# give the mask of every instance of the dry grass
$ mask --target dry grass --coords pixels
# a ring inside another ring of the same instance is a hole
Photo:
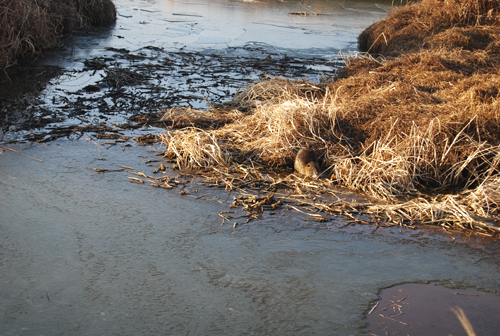
[[[222,166],[228,166],[230,155],[228,151],[221,147],[219,141],[215,136],[214,132],[210,131],[206,131],[201,129],[188,127],[183,129],[161,134],[160,138],[163,143],[167,144],[165,153],[166,157],[175,158],[178,167],[197,168],[206,168]]]
[[[107,24],[114,22],[116,18],[116,9],[111,0],[2,0],[0,4],[0,68],[5,69],[16,64],[19,59],[56,46],[60,35],[69,33],[81,27],[95,26]]]
[[[499,217],[500,213],[500,175],[495,175],[493,176],[489,176],[483,180],[483,182],[476,188],[474,190],[466,191],[461,201],[470,211],[484,218],[493,217]]]
[[[464,132],[458,132],[454,138],[443,139],[443,135],[440,130],[440,122],[439,118],[433,118],[425,129],[413,124],[408,133],[398,134],[394,132],[395,125],[387,130],[387,134],[384,138],[371,142],[369,147],[360,154],[344,158],[331,158],[333,170],[332,179],[353,190],[358,190],[377,197],[394,201],[396,196],[403,194],[414,194],[417,190],[428,191],[435,188],[446,189],[457,188],[466,189],[479,183],[492,174],[498,173],[498,160],[499,146],[477,141],[472,137]]]
[[[425,0],[397,8],[384,20],[375,23],[363,32],[359,37],[359,45],[361,50],[382,54],[386,56],[397,56],[403,53],[416,52],[425,49],[434,49],[442,45],[451,48],[461,48],[466,50],[481,49],[487,48],[492,42],[498,46],[491,37],[499,33],[500,19],[499,8],[500,4],[498,0]]]
[[[224,113],[220,113],[216,110],[203,111],[190,108],[175,107],[163,111],[163,114],[159,121],[168,122],[175,128],[192,127],[197,127],[205,129],[213,129],[234,121],[240,119],[244,114],[237,110],[227,111]]]
[[[468,209],[467,205],[464,204],[464,198],[459,195],[446,195],[433,198],[426,198],[422,197],[416,198],[410,201],[385,205],[373,205],[366,210],[370,213],[375,214],[387,222],[402,225],[407,225],[411,226],[416,224],[423,225],[435,225],[440,226],[445,229],[464,231],[474,231],[481,235],[490,237],[500,235],[500,229],[497,218],[486,217],[481,217]]]
[[[317,92],[321,90],[312,84],[301,81],[289,81],[279,79],[272,81],[259,83],[251,87],[235,98],[236,102],[245,106],[254,106],[252,114],[245,116],[222,128],[217,133],[219,137],[230,140],[231,144],[245,157],[255,158],[269,165],[278,164],[289,164],[293,162],[296,151],[307,144],[314,144],[316,148],[325,144],[325,137],[327,137],[329,119],[320,107],[321,103],[318,99]]]
[[[451,310],[457,317],[468,336],[476,336],[476,334],[473,329],[473,327],[471,323],[462,309],[458,307],[455,308],[451,308]]]
[[[255,84],[234,98],[233,107],[247,112],[219,129],[210,131],[209,141],[197,141],[199,158],[181,156],[178,165],[208,167],[212,164],[224,164],[249,158],[268,165],[292,163],[299,148],[309,144],[320,154],[324,174],[332,183],[385,200],[386,205],[376,205],[370,210],[394,223],[407,224],[418,222],[465,230],[475,229],[485,234],[498,234],[500,218],[498,211],[500,176],[500,26],[498,16],[499,1],[445,1],[425,0],[394,10],[387,19],[373,25],[360,36],[360,46],[382,55],[361,54],[346,59],[346,67],[340,71],[335,82],[323,84],[277,79]],[[185,144],[165,138],[166,147],[174,146],[180,154],[183,147],[191,147],[191,139]],[[410,202],[399,203],[400,196],[408,194],[418,196]],[[453,190],[449,196],[423,197],[420,193],[429,194],[441,193]],[[205,153],[217,153],[215,160]]]

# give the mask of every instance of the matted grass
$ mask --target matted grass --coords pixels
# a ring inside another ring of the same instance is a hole
[[[467,50],[485,49],[493,47],[498,50],[498,36],[500,23],[499,10],[500,4],[498,0],[424,0],[394,9],[387,18],[374,24],[359,35],[359,45],[361,50],[391,56],[397,56],[403,53],[416,52],[425,49],[435,49],[443,46],[447,48],[459,48]]]
[[[81,27],[97,26],[111,23],[116,20],[116,8],[111,0],[2,0],[0,4],[0,68],[5,69],[16,64],[19,59],[34,54],[46,49],[54,47],[58,44],[60,35],[69,33]]]
[[[346,65],[332,83],[315,84],[300,80],[275,79],[253,85],[234,98],[232,107],[246,113],[220,128],[207,130],[210,141],[197,143],[200,159],[194,157],[177,159],[178,164],[192,167],[195,162],[205,162],[199,167],[251,160],[267,165],[291,164],[299,148],[309,145],[319,152],[324,176],[329,186],[336,185],[359,191],[384,201],[384,205],[374,204],[370,211],[399,224],[425,223],[464,230],[474,229],[485,234],[498,234],[500,219],[498,212],[500,168],[500,50],[498,9],[500,1],[445,1],[425,0],[395,10],[384,20],[367,29],[360,37],[360,46],[377,54],[359,54],[346,58]],[[163,137],[168,155],[175,157],[172,147],[182,153],[182,140]],[[201,160],[205,153],[215,153],[224,160]],[[183,139],[190,148],[194,133]],[[412,201],[400,202],[401,196],[412,195]],[[421,38],[414,37],[424,31]]]

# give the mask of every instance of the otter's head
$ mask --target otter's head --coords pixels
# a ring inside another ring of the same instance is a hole
[[[318,170],[317,166],[315,162],[311,161],[305,165],[304,171],[304,175],[308,177],[314,178],[314,179],[318,178]]]

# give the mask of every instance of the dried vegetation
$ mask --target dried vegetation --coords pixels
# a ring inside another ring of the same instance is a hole
[[[58,44],[60,36],[71,32],[81,27],[97,26],[111,23],[116,20],[116,10],[112,0],[1,0],[0,5],[0,68],[5,69],[17,63],[19,59],[46,49],[54,47]]]
[[[233,162],[251,162],[269,166],[291,164],[298,149],[308,144],[320,153],[324,179],[314,183],[327,188],[339,186],[362,192],[384,202],[362,207],[366,214],[372,214],[372,223],[379,224],[381,219],[386,223],[405,225],[422,224],[437,224],[445,228],[473,231],[486,235],[498,235],[500,231],[498,207],[500,200],[499,162],[500,158],[500,0],[439,1],[424,0],[395,9],[387,18],[369,27],[359,38],[360,48],[370,52],[345,57],[346,65],[332,82],[315,84],[302,80],[275,79],[253,85],[235,97],[230,108],[233,121],[216,128],[172,130],[162,136],[167,156],[175,159],[180,167],[227,167]],[[411,199],[401,202],[401,196],[412,195]],[[190,122],[196,127],[198,120],[195,116]]]

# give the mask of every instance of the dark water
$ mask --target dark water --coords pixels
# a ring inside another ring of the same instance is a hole
[[[159,165],[155,153],[131,142],[117,145],[88,133],[77,140],[75,136],[46,143],[8,144],[22,154],[2,149],[0,157],[0,335],[208,335],[358,335],[366,333],[366,314],[380,289],[403,283],[433,281],[451,286],[469,286],[500,292],[498,247],[492,243],[464,244],[426,231],[380,230],[371,234],[372,228],[343,228],[341,219],[324,224],[308,221],[289,210],[248,223],[238,219],[221,227],[220,211],[236,211],[229,208],[233,196],[186,181],[187,196],[181,195],[179,187],[170,191],[130,182],[124,165],[149,174]],[[60,121],[47,121],[47,127],[19,131],[13,123],[3,139],[45,132],[50,127],[83,123],[117,122],[127,120],[128,116],[175,105],[203,106],[201,95],[223,101],[241,86],[266,74],[299,71],[291,66],[260,67],[250,62],[271,58],[277,64],[291,56],[306,68],[299,70],[316,80],[333,69],[339,49],[355,49],[357,33],[386,13],[392,3],[361,1],[123,1],[116,1],[119,15],[116,27],[72,39],[66,49],[41,61],[40,66],[62,65],[65,73],[48,79],[37,102],[28,106],[34,110],[44,107]],[[82,90],[89,85],[99,86],[109,70],[117,66],[141,72],[148,66],[162,75],[121,89],[119,100],[112,100],[117,88],[101,87],[97,93]],[[214,70],[223,63],[234,68],[223,73],[229,77],[210,93],[202,81],[221,81]],[[106,66],[99,71],[84,63],[100,61]],[[301,11],[326,15],[295,16],[288,13]],[[208,192],[213,202],[195,198]],[[492,308],[485,303],[476,305],[478,311]],[[453,314],[447,323],[459,325]],[[103,174],[89,168],[111,169]],[[86,109],[76,103],[83,96]],[[158,66],[167,60],[171,60],[170,66]],[[432,335],[432,325],[428,325],[427,334]],[[153,87],[164,89],[151,94]],[[242,71],[241,64],[252,65]],[[172,178],[178,173],[168,170]]]

